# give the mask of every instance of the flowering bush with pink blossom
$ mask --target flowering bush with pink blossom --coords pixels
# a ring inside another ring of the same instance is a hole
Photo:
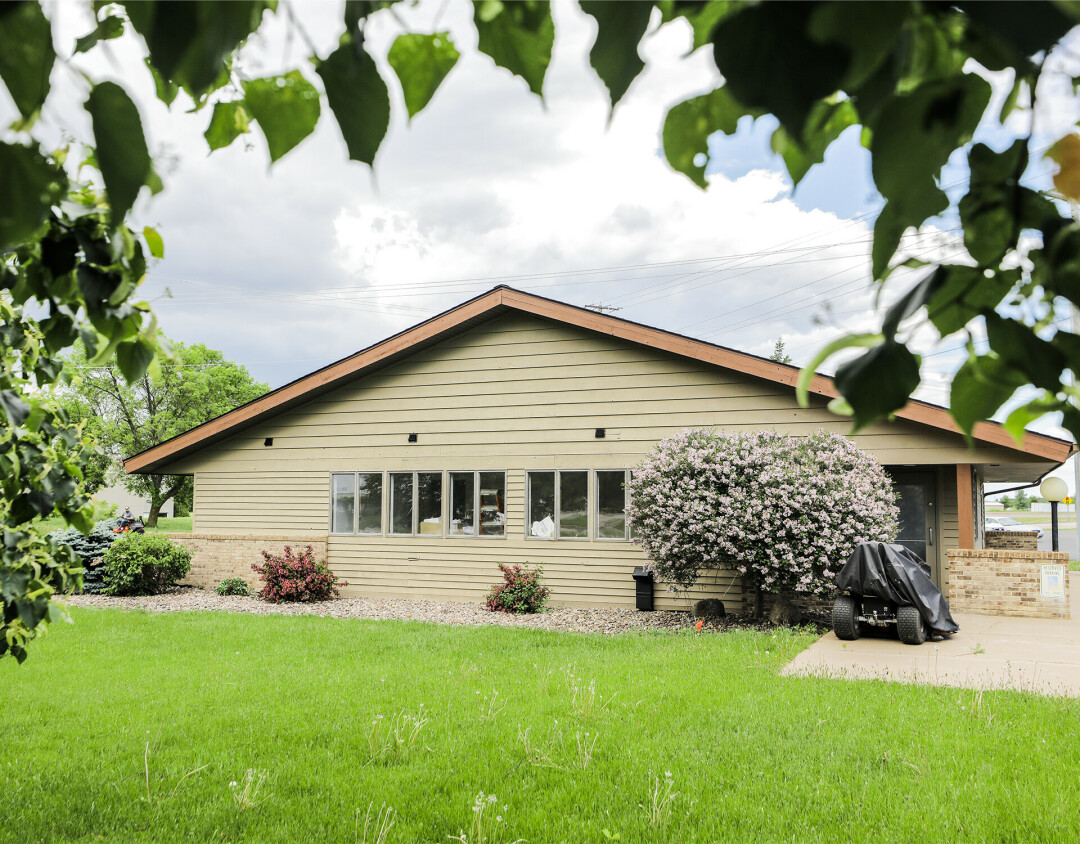
[[[661,442],[630,479],[631,502],[627,511],[636,539],[648,552],[653,570],[675,587],[690,588],[705,569],[728,568],[740,573],[746,586],[770,593],[823,594],[832,590],[835,576],[857,544],[868,541],[892,541],[897,531],[897,509],[890,479],[875,460],[842,435],[821,431],[804,438],[783,436],[772,431],[732,434],[691,428]]]
[[[252,565],[252,569],[259,574],[264,586],[257,594],[262,600],[273,603],[290,602],[311,602],[327,600],[339,595],[336,585],[348,585],[343,581],[339,581],[335,574],[329,570],[324,560],[315,560],[312,546],[308,546],[295,555],[291,547],[286,546],[282,556],[273,555],[265,551],[261,552],[265,562],[263,566]]]
[[[521,565],[497,564],[503,575],[504,581],[492,586],[485,600],[485,606],[489,611],[511,613],[534,613],[543,612],[551,590],[542,584],[542,565],[531,570]]]

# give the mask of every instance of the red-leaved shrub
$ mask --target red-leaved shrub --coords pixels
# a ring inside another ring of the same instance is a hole
[[[504,582],[493,585],[485,600],[485,606],[490,611],[513,613],[535,613],[543,610],[551,590],[541,584],[542,567],[538,566],[535,570],[529,570],[520,565],[499,564],[498,567],[503,574]]]
[[[336,585],[348,585],[343,581],[339,581],[335,574],[328,569],[325,560],[315,560],[313,549],[310,545],[296,555],[287,545],[282,556],[273,555],[265,551],[261,552],[265,562],[263,566],[252,565],[252,569],[259,574],[264,586],[257,594],[260,599],[271,603],[324,601],[339,595]]]

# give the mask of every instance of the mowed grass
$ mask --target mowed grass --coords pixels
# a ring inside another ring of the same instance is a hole
[[[147,528],[146,533],[192,533],[192,516],[187,517],[165,518],[159,518],[156,528]],[[62,517],[58,516],[53,516],[47,519],[37,520],[36,525],[46,533],[65,529],[67,526]]]
[[[385,842],[445,842],[462,831],[475,844],[473,801],[480,792],[498,797],[482,816],[488,841],[575,842],[624,841],[1073,841],[1079,839],[1080,708],[1073,700],[867,682],[780,678],[779,668],[815,637],[790,633],[666,634],[607,636],[315,618],[77,610],[73,626],[58,624],[23,666],[0,660],[1,711],[0,816],[5,840],[357,841],[384,803],[395,811]],[[404,714],[427,720],[410,745],[387,753],[372,728]],[[249,769],[259,792],[237,801]],[[661,795],[669,772],[675,799],[664,805]],[[932,658],[929,644],[912,656]]]

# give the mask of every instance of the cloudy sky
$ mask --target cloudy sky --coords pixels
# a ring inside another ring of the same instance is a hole
[[[708,48],[689,55],[690,32],[678,22],[652,31],[639,48],[648,65],[609,120],[607,92],[586,61],[596,27],[572,2],[554,2],[557,43],[542,102],[517,79],[477,52],[470,3],[461,0],[422,0],[414,9],[377,13],[368,23],[367,42],[391,88],[394,114],[374,169],[347,160],[339,129],[325,110],[315,134],[272,167],[259,131],[210,156],[202,136],[209,113],[190,114],[182,93],[170,111],[155,98],[141,63],[144,46],[131,34],[56,68],[43,126],[56,136],[90,137],[78,105],[88,92],[73,69],[121,82],[138,102],[149,142],[165,178],[166,191],[135,206],[139,223],[157,226],[166,241],[166,258],[152,269],[144,289],[170,338],[216,347],[274,388],[502,283],[575,304],[618,307],[617,315],[766,356],[780,337],[797,364],[844,330],[877,328],[867,264],[873,221],[880,204],[856,132],[845,134],[795,191],[769,145],[771,118],[744,124],[736,137],[711,139],[710,185],[704,192],[666,165],[660,146],[661,117],[671,105],[713,87],[719,79]],[[410,122],[384,54],[404,24],[415,31],[448,30],[462,57],[426,110]],[[269,18],[243,54],[241,72],[253,78],[296,66],[311,50],[280,13]],[[341,3],[300,1],[291,6],[322,57],[333,51],[340,31]],[[927,358],[923,398],[944,403],[948,373],[959,364],[957,337],[933,347],[930,337],[916,339]],[[76,38],[93,28],[87,3],[52,2],[45,10],[59,25],[56,47],[60,57],[70,56]],[[911,254],[933,257],[955,247],[956,222],[947,219],[906,240]],[[1048,143],[1077,121],[1075,100],[1064,91],[1038,128]],[[885,291],[886,304],[917,278],[898,273]],[[1050,162],[1032,165],[1030,184],[1049,187]],[[964,179],[962,160],[942,176],[946,186]],[[0,92],[0,125],[14,112],[5,92]]]

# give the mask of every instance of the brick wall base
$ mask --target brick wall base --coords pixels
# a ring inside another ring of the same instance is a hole
[[[992,550],[1016,550],[1037,551],[1038,537],[1036,533],[1027,531],[985,531],[985,548]]]
[[[999,615],[1069,619],[1070,614],[1068,554],[1063,552],[1047,552],[1016,550],[960,550],[947,550],[949,565],[949,604],[953,611]],[[1045,564],[1059,564],[1065,567],[1064,597],[1051,598],[1042,596],[1041,567]]]
[[[295,550],[311,545],[317,559],[325,559],[327,552],[327,540],[325,535],[312,537],[296,536],[249,536],[202,534],[169,534],[169,538],[192,551],[191,571],[181,583],[211,589],[226,578],[241,577],[254,589],[262,588],[258,575],[250,566],[264,563],[260,551],[281,554],[285,546],[290,546]]]

